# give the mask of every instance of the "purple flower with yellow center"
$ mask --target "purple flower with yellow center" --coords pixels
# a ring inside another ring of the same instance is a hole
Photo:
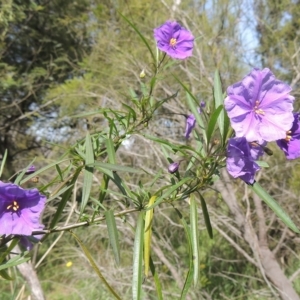
[[[30,236],[34,230],[38,230],[44,227],[40,222],[40,215],[45,206],[46,198],[44,195],[40,194],[37,189],[32,189],[26,190],[17,185],[10,183],[5,183],[0,181],[0,235],[11,235],[9,234]]]
[[[255,162],[251,155],[251,151],[250,146],[245,137],[240,138],[233,138],[229,139],[227,150],[226,168],[230,175],[236,178],[240,178],[245,182],[249,184],[254,184],[254,175],[260,168]]]
[[[256,141],[260,142],[263,140],[268,142],[286,138],[286,132],[291,128],[293,121],[293,105],[294,97],[289,94],[291,90],[290,86],[275,78],[274,74],[267,68],[262,70],[254,69],[242,80],[228,87],[227,91],[228,97],[223,101],[232,125],[237,137],[245,137],[249,142]]]
[[[287,138],[276,141],[279,147],[285,154],[287,159],[295,159],[300,157],[300,121],[299,119],[300,113],[294,113],[294,120],[291,128],[287,133],[286,137]]]
[[[175,21],[167,21],[159,27],[154,29],[154,37],[157,42],[157,47],[171,57],[177,59],[184,59],[192,55],[194,40],[194,38],[191,32],[182,27]]]
[[[187,139],[189,138],[192,131],[196,124],[196,120],[194,115],[192,114],[191,114],[186,117],[186,123],[185,138]]]

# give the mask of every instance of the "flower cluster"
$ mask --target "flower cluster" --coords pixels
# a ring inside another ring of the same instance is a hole
[[[37,189],[31,189],[27,190],[22,188],[19,186],[12,183],[5,183],[0,181],[0,220],[1,224],[0,229],[0,235],[16,235],[21,236],[21,241],[25,242],[26,248],[30,248],[30,243],[27,239],[32,235],[33,231],[43,229],[44,227],[40,222],[40,216],[45,206],[46,197],[40,193]]]
[[[288,159],[292,159],[300,157],[300,140],[299,117],[299,113],[293,113],[293,105],[294,97],[290,95],[291,87],[276,78],[272,72],[267,68],[262,70],[254,69],[242,80],[228,87],[227,94],[224,104],[231,122],[231,125],[235,132],[236,137],[229,140],[227,151],[227,170],[235,178],[239,177],[247,183],[253,184],[255,172],[259,170],[259,166],[255,162],[263,153],[267,142],[276,141],[278,145],[284,152]]]

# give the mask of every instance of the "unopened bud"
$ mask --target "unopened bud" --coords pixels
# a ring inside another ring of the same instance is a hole
[[[25,174],[28,175],[33,173],[37,170],[36,169],[34,165],[32,165],[26,170]]]
[[[146,75],[145,70],[143,69],[140,74],[140,76],[139,74],[140,78],[144,78]]]
[[[177,162],[173,162],[175,163],[171,163],[168,168],[168,172],[172,174],[178,171],[179,165],[179,163]]]

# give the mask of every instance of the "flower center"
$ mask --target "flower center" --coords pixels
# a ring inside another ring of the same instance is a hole
[[[20,208],[17,201],[13,200],[15,201],[11,202],[13,203],[7,206],[7,210],[11,210],[13,212],[17,212],[19,209]]]
[[[255,113],[260,115],[264,115],[266,113],[261,109],[259,107],[259,102],[257,99],[255,102],[254,111]]]
[[[287,131],[287,132],[286,136],[285,141],[288,142],[291,140],[292,136],[291,135],[291,131]]]
[[[176,48],[175,47],[177,43],[177,39],[175,38],[171,38],[169,43],[172,48]]]

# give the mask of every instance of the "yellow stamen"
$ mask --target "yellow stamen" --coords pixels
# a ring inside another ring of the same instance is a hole
[[[10,209],[16,212],[20,208],[17,202],[18,201],[13,201],[12,204],[11,204],[7,206],[7,210],[11,210]]]
[[[175,47],[177,42],[176,38],[171,38],[170,41],[170,46]]]
[[[285,139],[288,143],[291,139],[293,137],[289,134],[291,134],[291,131],[287,131],[287,134]]]
[[[254,110],[256,114],[264,115],[266,113],[261,109],[259,107],[259,102],[258,99],[255,103]]]

